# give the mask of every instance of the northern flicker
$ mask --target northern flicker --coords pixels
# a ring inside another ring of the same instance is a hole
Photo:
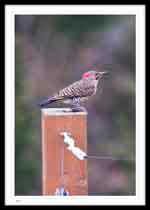
[[[103,75],[107,73],[108,72],[99,72],[92,70],[87,72],[86,72],[82,75],[82,79],[78,81],[77,81],[63,89],[59,91],[53,95],[49,97],[45,100],[40,103],[40,107],[46,107],[53,102],[62,101],[63,103],[70,104],[72,107],[72,111],[84,111],[85,109],[85,108],[80,106],[80,103],[85,101],[90,97],[96,94],[98,82],[103,76]]]

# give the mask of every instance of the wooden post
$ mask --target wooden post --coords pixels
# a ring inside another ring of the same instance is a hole
[[[50,108],[48,109],[42,109],[42,177],[43,191],[43,195],[55,195],[56,189],[63,185],[65,189],[69,192],[69,195],[88,195],[87,169],[87,160],[80,160],[76,157],[67,149],[67,145],[64,142],[64,138],[59,134],[62,132],[66,132],[70,133],[75,141],[75,146],[79,147],[82,150],[87,153],[87,112],[68,112],[69,110],[65,108],[63,109],[58,109]]]

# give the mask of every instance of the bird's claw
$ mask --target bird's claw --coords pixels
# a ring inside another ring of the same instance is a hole
[[[83,107],[78,106],[70,108],[72,109],[72,112],[87,112],[87,110]]]
[[[84,107],[78,106],[74,106],[69,110],[64,110],[62,111],[66,113],[71,112],[87,112],[87,111]]]

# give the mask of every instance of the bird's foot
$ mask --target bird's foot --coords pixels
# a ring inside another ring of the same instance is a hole
[[[74,106],[69,109],[71,110],[64,110],[62,111],[66,113],[71,112],[87,112],[86,108],[79,106]]]
[[[76,106],[71,108],[72,110],[72,112],[86,112],[88,111],[84,108],[86,107]]]

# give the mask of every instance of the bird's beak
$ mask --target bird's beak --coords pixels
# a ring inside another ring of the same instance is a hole
[[[102,72],[97,72],[101,75],[108,74],[108,72],[106,71]]]
[[[102,72],[97,72],[96,76],[96,80],[97,79],[104,77],[102,76],[109,73],[106,71]]]

